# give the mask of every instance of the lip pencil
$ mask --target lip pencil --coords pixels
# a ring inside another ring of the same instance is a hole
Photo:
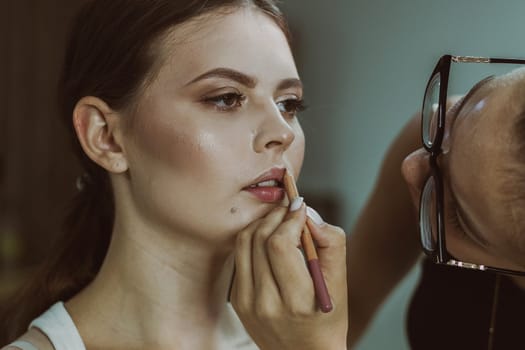
[[[331,311],[333,307],[319,263],[317,252],[309,229],[307,225],[305,225],[301,236],[301,241],[304,253],[305,253],[308,267],[312,278],[317,299],[320,308],[322,312],[326,313]],[[299,194],[293,175],[286,169],[283,180],[284,185],[289,201],[292,202]]]

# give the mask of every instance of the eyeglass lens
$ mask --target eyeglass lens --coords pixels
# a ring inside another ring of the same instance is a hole
[[[419,221],[420,225],[421,244],[427,253],[433,253],[437,248],[437,220],[436,215],[437,211],[436,204],[436,195],[434,177],[430,176],[426,183],[421,196],[420,217]]]
[[[422,131],[423,141],[428,148],[432,147],[437,133],[439,97],[441,78],[439,73],[432,77],[428,85],[424,99],[422,115]]]

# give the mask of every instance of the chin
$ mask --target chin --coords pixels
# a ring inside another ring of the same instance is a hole
[[[227,245],[231,244],[233,248],[238,233],[255,221],[264,217],[273,209],[279,205],[274,203],[270,204],[264,203],[260,203],[255,206],[251,202],[251,205],[246,205],[233,207],[221,218],[220,222],[216,222],[214,233],[215,239],[215,243]]]
[[[273,209],[279,206],[279,203],[260,203],[259,205],[250,207],[238,208],[233,214],[232,212],[232,217],[237,219],[237,223],[238,231],[241,230],[253,222],[262,218],[269,214]]]

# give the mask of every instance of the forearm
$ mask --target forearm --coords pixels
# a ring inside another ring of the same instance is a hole
[[[406,185],[401,173],[401,165],[404,158],[413,151],[420,147],[419,130],[419,118],[414,117],[404,128],[392,144],[384,159],[376,185],[353,230],[347,237],[347,253],[349,312],[349,345],[353,345],[359,338],[365,330],[374,313],[389,293],[408,271],[412,267],[420,253],[417,229],[417,216]]]

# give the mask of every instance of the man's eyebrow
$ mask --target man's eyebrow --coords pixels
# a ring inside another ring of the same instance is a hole
[[[466,234],[479,244],[486,247],[488,243],[477,231],[473,229],[472,223],[461,206],[455,195],[453,191],[449,191],[456,207],[456,214],[460,220],[459,221],[464,224],[465,228],[463,228]],[[458,106],[455,112],[455,115],[458,116],[463,107],[464,107],[470,98],[483,86],[490,81],[494,79],[495,75],[492,75],[487,77],[476,83],[460,101]]]
[[[474,228],[471,221],[464,211],[459,202],[452,191],[450,191],[452,197],[456,208],[456,214],[459,218],[461,223],[462,223],[467,227],[463,228],[463,229],[467,235],[471,237],[474,241],[483,246],[486,247],[489,245],[485,238],[480,235]]]
[[[184,85],[187,86],[201,80],[212,78],[224,78],[232,80],[237,82],[250,88],[254,88],[258,82],[255,78],[235,70],[228,68],[215,68],[200,75],[195,78],[189,82]]]

